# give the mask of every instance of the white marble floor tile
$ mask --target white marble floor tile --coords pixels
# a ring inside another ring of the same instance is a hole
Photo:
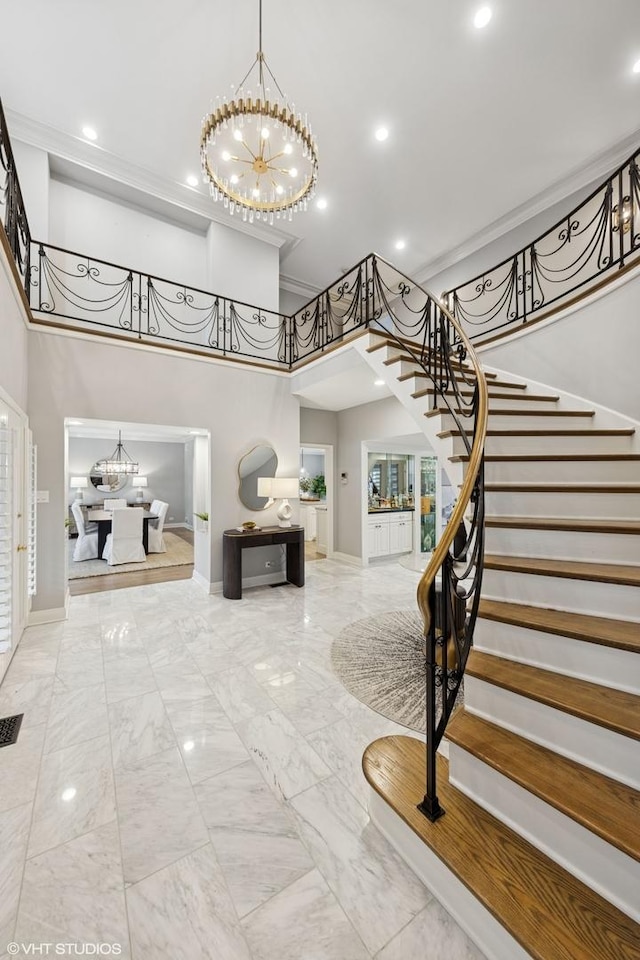
[[[245,668],[241,667],[216,674],[209,675],[207,679],[212,690],[232,722],[237,724],[258,714],[270,712],[275,706],[274,702]]]
[[[0,955],[6,950],[8,943],[12,941],[13,937],[18,908],[22,877],[31,820],[32,805],[28,803],[11,809],[0,814]]]
[[[242,921],[254,960],[367,960],[370,955],[317,869],[313,870],[274,897]]]
[[[20,644],[13,657],[6,678],[13,683],[18,683],[43,678],[50,677],[55,674],[60,645],[60,638],[51,639],[37,638],[30,643]]]
[[[116,768],[116,788],[125,881],[131,883],[138,881],[202,846],[208,841],[208,834],[177,747],[154,755],[127,766]]]
[[[131,764],[175,746],[175,738],[160,694],[156,691],[141,696],[115,702],[109,705],[109,719],[111,730],[112,757],[115,766]]]
[[[50,753],[43,758],[34,807],[33,822],[29,844],[29,858],[107,823],[115,819],[115,802],[109,737],[100,737]]]
[[[218,674],[224,671],[238,668],[239,663],[237,658],[220,639],[220,631],[207,636],[200,636],[197,640],[187,642],[187,648],[203,674]]]
[[[141,633],[142,640],[150,663],[153,669],[171,666],[182,661],[190,662],[190,655],[182,637],[174,623],[170,621],[156,630],[147,634]]]
[[[146,654],[139,654],[127,658],[105,659],[105,675],[107,695],[107,703],[112,703],[140,696],[144,694],[157,691],[157,685]]]
[[[45,723],[34,727],[21,727],[17,743],[3,747],[0,751],[0,812],[34,801],[46,730]]]
[[[211,695],[205,699],[195,701],[190,705],[171,710],[170,719],[190,780],[194,784],[245,762],[248,758],[248,752],[216,698]]]
[[[211,846],[207,845],[127,889],[127,901],[134,960],[252,960],[250,953]]]
[[[161,695],[166,704],[180,702],[201,700],[211,695],[211,690],[205,678],[195,662],[185,649],[185,656],[178,662],[174,662],[167,666],[152,668]]]
[[[362,771],[362,757],[366,748],[375,738],[364,732],[357,726],[344,717],[335,722],[309,734],[308,739],[309,743],[330,769],[350,791],[363,808],[367,809],[369,793],[369,787]]]
[[[56,680],[68,690],[92,686],[104,682],[103,658],[102,650],[98,649],[81,652],[74,649],[69,650],[65,648],[60,653],[56,670]]]
[[[253,762],[249,761],[227,772],[211,778],[196,786],[195,793],[238,915],[242,917],[312,869],[314,864],[298,835],[294,818],[286,807],[271,791]]]
[[[261,770],[265,779],[279,795],[287,799],[306,789],[320,780],[330,775],[330,770],[285,716],[278,710],[274,710],[269,713],[256,716],[239,726],[238,730],[253,759]]]
[[[296,695],[289,698],[284,697],[279,700],[280,709],[302,735],[307,736],[341,720],[343,716],[336,704],[332,695],[323,691],[305,698],[300,698]]]
[[[51,704],[44,750],[45,754],[87,740],[107,735],[109,731],[106,703],[106,693],[104,683],[66,691],[56,684]]]
[[[367,814],[337,778],[331,778],[302,793],[291,802],[299,818],[299,827],[318,867],[369,950],[374,953],[382,947],[425,907],[432,897],[386,840],[370,822]]]
[[[3,680],[0,689],[0,716],[6,716],[23,713],[22,728],[39,725],[47,721],[54,682],[54,675],[23,681],[13,681],[8,674]]]
[[[437,900],[433,899],[425,909],[419,914],[383,949],[376,956],[376,960],[407,960],[414,957],[422,957],[426,960],[486,960],[485,956],[469,938]]]
[[[28,860],[26,865],[15,940],[22,943],[77,943],[78,956],[86,944],[107,944],[113,947],[118,943],[120,957],[129,958],[130,954],[123,881],[117,827],[115,821]]]

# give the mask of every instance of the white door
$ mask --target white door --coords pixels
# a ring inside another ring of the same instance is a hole
[[[24,417],[0,396],[0,654],[9,655],[0,667],[0,679],[3,674],[12,651],[16,649],[26,622],[28,607],[27,584],[28,577],[27,520],[26,425]]]

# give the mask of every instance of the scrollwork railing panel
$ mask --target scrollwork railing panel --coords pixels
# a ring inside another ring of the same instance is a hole
[[[606,279],[614,277],[616,271],[637,260],[640,250],[640,154],[635,154],[580,204],[552,228],[505,261],[444,295],[448,307],[473,340],[482,340],[544,316],[552,310]]]
[[[0,102],[0,221],[3,225],[13,259],[28,296],[28,289],[30,273],[30,232],[23,199],[5,117]]]

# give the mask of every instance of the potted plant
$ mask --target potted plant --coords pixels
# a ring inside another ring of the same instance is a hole
[[[301,494],[303,499],[308,495],[312,488],[312,481],[308,476],[300,477],[299,485]]]
[[[208,528],[209,514],[205,511],[200,512],[194,512],[194,516],[196,517],[199,522],[196,526],[196,529],[200,532],[206,532]]]
[[[325,475],[316,475],[312,481],[312,491],[320,500],[324,500],[326,497],[326,490]]]

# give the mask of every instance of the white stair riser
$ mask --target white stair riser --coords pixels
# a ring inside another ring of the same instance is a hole
[[[551,749],[560,754],[627,784],[635,789],[640,789],[640,774],[637,741],[531,699],[473,677],[466,673],[465,678],[465,707],[468,711]]]
[[[555,609],[640,622],[640,588],[631,586],[532,574],[490,569],[485,567],[483,575],[482,594],[485,598]]]
[[[537,411],[551,410],[556,409],[557,404],[551,401],[543,400],[525,400],[523,391],[518,391],[514,397],[498,398],[489,394],[489,415],[493,421],[492,413],[499,414],[499,410],[507,410],[516,409],[521,410],[524,415]],[[429,409],[433,408],[433,396],[429,395],[424,397],[411,399],[418,399],[429,404]],[[453,397],[448,398],[452,408],[458,409]],[[410,392],[417,392],[427,387],[425,383]],[[464,399],[470,403],[471,395]],[[442,408],[443,404],[439,401],[436,405]]]
[[[587,829],[537,797],[457,745],[452,743],[450,747],[450,780],[460,790],[567,870],[635,920],[640,920],[637,892],[640,887],[640,864]]]
[[[516,626],[479,617],[474,630],[474,648],[479,651],[522,663],[640,695],[640,658],[636,653],[568,637],[547,633],[521,626]]]
[[[609,492],[589,493],[572,490],[565,492],[550,491],[545,492],[497,491],[487,490],[485,494],[486,512],[498,516],[554,517],[559,518],[602,518],[637,519],[640,515],[640,493],[613,493]]]
[[[507,482],[590,483],[602,482],[611,483],[640,482],[640,461],[615,460],[611,461],[561,461],[557,460],[541,461],[485,461],[485,479],[487,483]]]
[[[589,435],[589,431],[585,428],[584,435],[572,436],[537,435],[531,436],[514,435],[498,436],[487,435],[485,453],[498,455],[519,454],[588,453],[604,453],[631,452],[629,436]],[[453,455],[464,454],[468,452],[460,436],[453,435]],[[514,422],[509,425],[507,429],[529,429],[524,425],[518,422],[518,418],[513,418]],[[442,432],[441,426],[437,432]],[[495,427],[492,423],[490,429]]]
[[[640,556],[640,536],[634,535],[592,533],[588,532],[545,530],[518,528],[502,528],[485,525],[485,549],[487,553],[508,556],[533,557],[591,562],[626,564],[637,564]]]

